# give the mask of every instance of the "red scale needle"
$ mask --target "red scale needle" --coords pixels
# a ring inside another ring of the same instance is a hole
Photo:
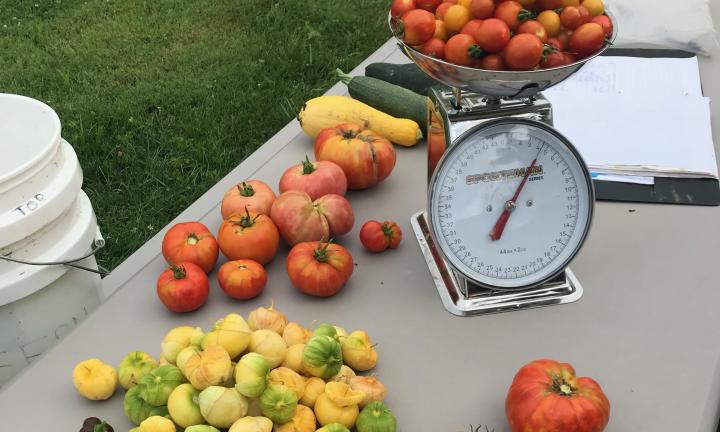
[[[521,182],[517,188],[511,200],[506,202],[504,211],[501,214],[489,234],[492,241],[496,241],[500,239],[510,216],[516,206],[517,200],[527,181],[535,166],[540,153],[544,147],[544,143],[540,148],[536,156],[527,168],[524,176]]]

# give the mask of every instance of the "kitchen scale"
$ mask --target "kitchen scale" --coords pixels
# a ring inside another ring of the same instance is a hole
[[[403,52],[426,73],[445,85],[430,89],[428,108],[428,208],[412,216],[411,223],[435,284],[445,307],[451,313],[462,316],[501,312],[575,302],[583,295],[583,288],[568,265],[578,253],[588,234],[593,217],[594,189],[588,168],[571,142],[553,128],[552,106],[539,92],[563,81],[604,50],[573,64],[557,68],[531,71],[487,71],[455,65],[423,54],[406,45],[396,37]]]

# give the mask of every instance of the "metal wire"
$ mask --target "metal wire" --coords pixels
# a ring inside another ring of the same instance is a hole
[[[102,245],[93,247],[90,252],[83,256],[78,258],[54,262],[32,262],[11,258],[8,256],[0,256],[0,260],[3,260],[21,264],[39,266],[62,265],[98,274],[102,276],[108,275],[110,273],[106,269],[98,265],[98,269],[89,268],[81,265],[75,264],[76,262],[81,261],[95,254],[96,252],[104,247],[104,241]]]

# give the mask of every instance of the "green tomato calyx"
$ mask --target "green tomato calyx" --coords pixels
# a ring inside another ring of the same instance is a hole
[[[307,175],[313,173],[316,169],[315,165],[309,161],[309,159],[307,155],[304,161],[302,161],[302,173],[303,175]]]
[[[177,280],[184,279],[186,276],[186,271],[183,265],[171,265],[170,268],[172,270],[173,274],[173,278]]]
[[[255,193],[254,189],[251,185],[244,182],[243,182],[239,185],[237,185],[238,190],[240,195],[244,197],[250,197],[254,195]]]

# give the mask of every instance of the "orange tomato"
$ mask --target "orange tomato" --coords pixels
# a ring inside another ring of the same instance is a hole
[[[588,9],[592,17],[596,16],[603,15],[605,11],[605,7],[603,1],[604,0],[584,0],[581,5]]]
[[[445,60],[444,48],[445,50],[445,43],[442,39],[434,38],[428,41],[420,47],[420,51],[424,54],[438,59]]]
[[[433,36],[433,38],[439,39],[443,41],[447,41],[450,35],[449,34],[445,26],[444,22],[440,20],[436,20],[435,32]]]
[[[465,34],[456,34],[449,39],[445,47],[445,57],[447,61],[462,66],[470,66],[474,64],[477,58],[470,54],[474,45],[477,49],[477,53],[480,54],[480,49],[476,44],[475,37]]]
[[[522,7],[528,8],[533,7],[535,3],[535,0],[517,0],[524,6]]]
[[[524,10],[522,4],[513,0],[505,1],[497,5],[494,13],[494,17],[505,21],[511,31],[515,31],[521,23],[519,17]]]
[[[312,296],[325,297],[332,296],[340,290],[353,273],[353,259],[350,253],[343,247],[334,243],[304,242],[296,245],[292,248],[287,258],[286,269],[291,282],[299,291]]]
[[[269,263],[276,254],[279,244],[279,232],[272,220],[267,215],[246,211],[245,214],[233,214],[223,222],[218,233],[218,242],[220,249],[226,257],[232,260],[245,259],[251,259],[263,264]]]
[[[267,281],[267,275],[262,265],[252,260],[237,260],[224,263],[220,268],[217,275],[218,282],[223,291],[231,297],[240,300],[247,300],[255,297],[263,291]]]
[[[453,5],[447,9],[444,16],[443,21],[447,30],[451,33],[458,33],[462,28],[471,18],[469,9],[467,7],[460,5]]]
[[[510,70],[532,70],[540,63],[543,50],[543,45],[540,39],[536,35],[524,33],[525,34],[518,34],[511,38],[505,49],[505,62]]]
[[[272,190],[267,184],[259,180],[247,180],[232,187],[224,194],[221,206],[221,213],[224,220],[234,213],[239,213],[244,212],[246,208],[259,213],[269,214],[270,209],[276,197],[275,193]]]
[[[503,59],[500,55],[496,54],[488,54],[482,58],[480,65],[481,69],[490,70],[500,71],[505,69],[505,63]]]
[[[436,19],[441,20],[443,20],[447,9],[454,5],[454,2],[445,1],[439,5],[435,11],[435,15]]]
[[[545,43],[547,42],[548,36],[547,30],[537,21],[533,20],[529,20],[522,23],[517,29],[516,34],[521,34],[526,33],[533,34],[539,37],[542,42]]]
[[[460,33],[469,35],[474,37],[476,32],[478,28],[482,22],[482,20],[476,19],[472,19],[465,24],[461,30]]]
[[[187,222],[174,225],[165,235],[162,242],[162,253],[168,264],[175,265],[186,262],[190,262],[199,266],[207,273],[211,272],[214,267],[218,257],[218,245],[215,238],[206,226],[199,222]]]
[[[537,18],[538,22],[543,25],[549,36],[555,36],[560,30],[561,23],[559,14],[552,10],[547,10],[540,13]]]

